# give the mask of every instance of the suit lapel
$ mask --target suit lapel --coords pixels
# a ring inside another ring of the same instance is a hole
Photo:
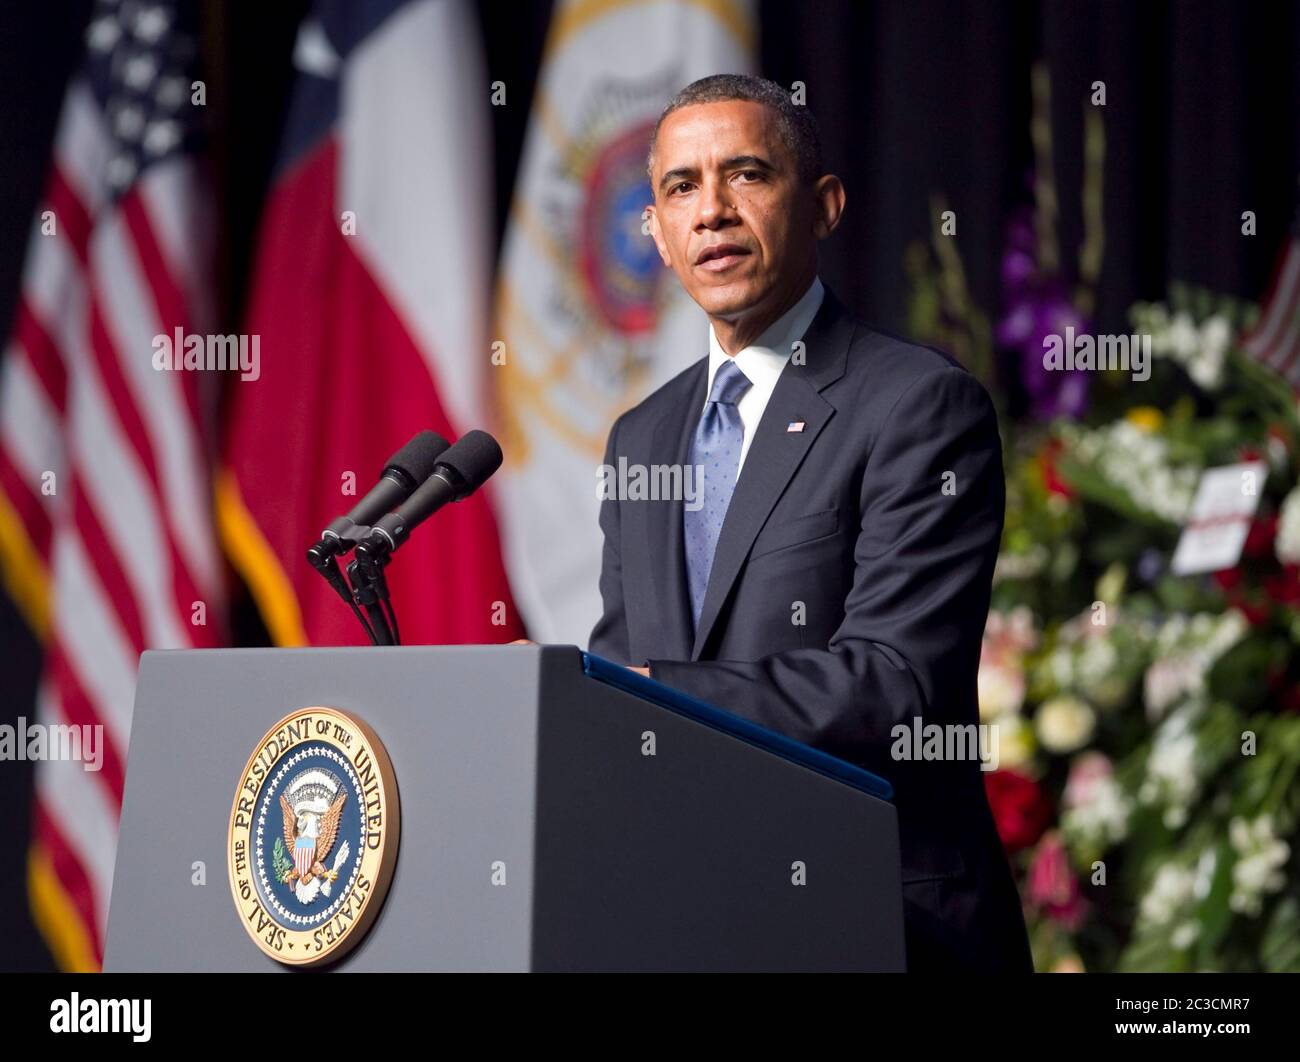
[[[672,659],[687,659],[692,641],[692,622],[684,556],[683,527],[683,500],[648,502],[647,524],[649,552],[666,647],[663,656]],[[650,453],[654,462],[670,463],[684,470],[689,458],[689,450],[695,426],[704,403],[708,364],[707,358],[683,377],[681,388],[671,401],[671,406],[655,425]]]
[[[699,659],[754,540],[803,459],[835,411],[819,392],[843,374],[854,323],[828,287],[817,315],[803,338],[806,360],[803,365],[788,363],[780,376],[755,433],[730,502],[717,543],[699,623],[694,635],[691,659]],[[675,502],[676,581],[686,601],[682,539],[682,505]],[[801,432],[787,432],[788,424],[801,420],[806,424]],[[688,459],[687,450],[681,450],[683,463]],[[687,603],[687,630],[690,617]]]

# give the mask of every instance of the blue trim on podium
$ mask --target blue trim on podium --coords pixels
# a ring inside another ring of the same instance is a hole
[[[766,750],[881,799],[893,801],[893,787],[887,780],[853,764],[789,738],[704,702],[608,660],[584,651],[582,655],[584,673],[593,678]]]

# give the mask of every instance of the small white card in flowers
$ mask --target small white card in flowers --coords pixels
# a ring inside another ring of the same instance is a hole
[[[1263,490],[1268,468],[1264,462],[1248,462],[1204,470],[1202,474],[1171,564],[1175,576],[1216,571],[1232,567],[1238,562]]]

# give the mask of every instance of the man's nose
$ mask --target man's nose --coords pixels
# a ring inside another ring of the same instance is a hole
[[[734,205],[731,201],[728,185],[721,181],[708,181],[702,187],[698,203],[697,228],[714,229],[735,221],[736,217]]]

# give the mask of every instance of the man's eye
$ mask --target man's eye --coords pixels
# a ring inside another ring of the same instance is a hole
[[[761,179],[761,174],[755,170],[747,170],[738,172],[737,176],[757,179]]]
[[[689,187],[689,182],[682,181],[672,187],[671,191],[674,193],[680,192],[682,190]]]

